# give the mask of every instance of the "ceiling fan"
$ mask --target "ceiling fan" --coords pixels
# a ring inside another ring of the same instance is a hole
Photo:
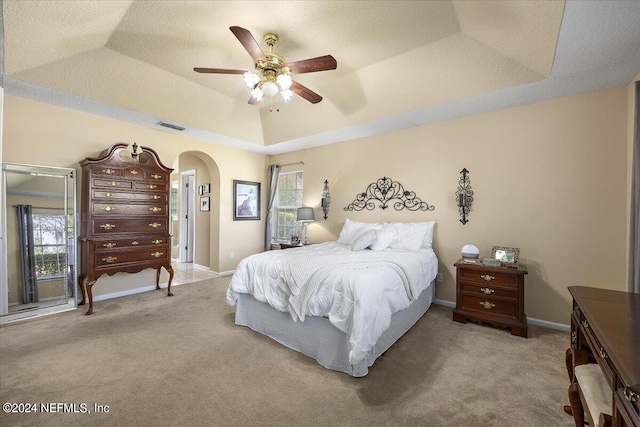
[[[295,93],[313,104],[320,102],[323,98],[308,88],[292,80],[292,74],[299,74],[337,69],[337,62],[331,55],[327,55],[300,61],[289,63],[280,55],[272,50],[279,40],[277,35],[269,33],[264,36],[264,41],[269,47],[269,52],[263,52],[250,32],[244,28],[233,26],[229,28],[244,47],[255,62],[255,71],[228,69],[195,67],[194,71],[200,73],[243,74],[245,84],[251,89],[251,96],[248,104],[258,104],[265,95],[272,97],[280,92],[285,100],[289,100]]]

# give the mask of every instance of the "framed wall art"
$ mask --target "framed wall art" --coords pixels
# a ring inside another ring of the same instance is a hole
[[[234,205],[233,220],[260,220],[260,183],[256,182],[236,180],[233,180],[233,195]]]
[[[200,211],[206,212],[210,211],[210,197],[206,196],[202,196],[204,197],[200,197]]]

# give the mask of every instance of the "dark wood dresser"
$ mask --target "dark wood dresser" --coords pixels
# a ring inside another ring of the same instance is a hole
[[[170,249],[169,216],[170,173],[174,170],[163,165],[154,150],[144,147],[133,146],[130,152],[126,143],[116,143],[94,158],[89,157],[80,162],[82,169],[81,213],[81,233],[79,238],[80,270],[79,282],[82,293],[82,306],[88,296],[89,308],[86,314],[93,314],[93,301],[92,288],[98,278],[105,273],[109,275],[119,272],[137,273],[147,268],[156,268],[156,289],[160,289],[159,279],[162,266],[169,272],[168,296],[172,296],[171,285],[174,273],[171,266]]]
[[[524,310],[524,277],[527,273],[526,266],[520,265],[516,268],[489,267],[476,263],[468,263],[461,260],[455,263],[456,269],[456,306],[453,312],[453,320],[465,324],[467,319],[474,321],[488,323],[498,327],[511,328],[511,334],[527,338],[528,331],[527,320]]]
[[[612,425],[616,427],[625,426],[640,426],[640,294],[577,286],[568,287],[573,299],[573,309],[571,317],[571,348],[588,350],[592,359],[597,362],[610,386],[613,399],[612,418]]]

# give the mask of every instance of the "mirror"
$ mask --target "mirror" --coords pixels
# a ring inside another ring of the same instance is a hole
[[[2,200],[3,221],[2,284],[0,291],[0,323],[76,308],[77,304],[76,241],[76,198],[74,169],[3,163],[2,168],[3,177]]]

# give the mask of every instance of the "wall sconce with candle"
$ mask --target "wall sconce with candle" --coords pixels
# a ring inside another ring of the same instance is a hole
[[[463,225],[469,222],[467,218],[469,214],[471,205],[473,201],[473,192],[470,185],[470,180],[468,176],[469,171],[465,168],[459,173],[462,175],[459,181],[459,185],[457,190],[455,194],[459,213],[461,217],[460,221]]]
[[[328,216],[329,209],[330,203],[330,194],[328,184],[328,180],[325,180],[324,183],[323,191],[321,197],[321,205],[324,219],[327,220]]]

